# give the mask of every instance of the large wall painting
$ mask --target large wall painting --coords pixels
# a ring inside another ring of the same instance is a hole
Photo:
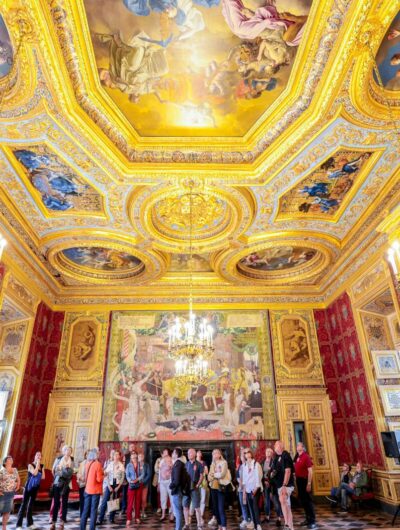
[[[3,17],[0,14],[0,79],[4,77],[10,73],[13,61],[13,50],[9,33],[5,24]]]
[[[98,0],[84,0],[100,81],[107,93],[140,134],[146,136],[172,136],[187,135],[189,130],[191,136],[237,136],[245,133],[286,88],[313,0],[266,0],[247,5],[240,0],[106,0],[99,5]]]
[[[343,149],[338,151],[316,167],[311,173],[281,197],[278,217],[290,218],[294,217],[305,218],[310,217],[326,219],[333,218],[338,211],[345,202],[361,172],[367,164],[373,153],[369,151]]]
[[[400,89],[400,13],[398,13],[385,35],[377,54],[376,61],[381,80],[384,87],[389,90],[396,91]],[[379,83],[379,81],[374,72],[375,81]]]
[[[168,339],[168,326],[177,314],[162,312],[114,312],[112,319],[104,404],[100,441],[152,440],[247,439],[268,438],[272,439],[277,435],[271,353],[267,312],[231,311],[214,311],[201,314],[211,322],[215,330],[214,336],[215,354],[211,361],[211,375],[206,384],[198,386],[179,385],[174,375],[174,362],[167,357]]]
[[[25,148],[12,149],[12,153],[19,163],[23,173],[39,196],[42,205],[51,213],[70,212],[74,214],[78,212],[87,213],[96,213],[104,215],[103,210],[103,200],[101,194],[91,186],[60,158],[57,154],[53,152],[45,145],[32,145]]]

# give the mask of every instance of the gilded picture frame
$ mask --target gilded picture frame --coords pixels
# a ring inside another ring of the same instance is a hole
[[[375,374],[377,379],[383,379],[396,378],[400,377],[400,361],[399,352],[396,350],[373,350],[371,353],[375,370]]]

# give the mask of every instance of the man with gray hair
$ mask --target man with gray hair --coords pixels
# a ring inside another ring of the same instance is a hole
[[[104,471],[102,466],[98,459],[99,453],[98,449],[96,447],[88,452],[87,461],[85,468],[84,479],[86,485],[84,495],[84,506],[80,524],[80,530],[86,530],[87,521],[90,516],[90,530],[95,530],[96,526],[97,514],[98,507],[103,488]]]

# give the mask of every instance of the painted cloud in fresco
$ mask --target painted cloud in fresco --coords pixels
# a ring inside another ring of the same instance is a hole
[[[292,215],[299,217],[316,215],[331,218],[338,210],[351,189],[360,171],[373,153],[347,150],[337,152],[317,167],[312,173],[280,198],[280,207],[279,214]]]
[[[183,133],[190,127],[192,134],[232,135],[245,133],[283,91],[287,84],[298,46],[301,41],[312,0],[293,0],[261,1],[257,5],[245,4],[240,0],[106,0],[100,6],[98,0],[84,0],[86,8],[100,80],[110,96],[141,135],[173,135]]]
[[[78,176],[73,171],[59,156],[51,152],[47,147],[40,145],[22,149],[14,149],[13,154],[22,166],[26,175],[33,186],[40,193],[42,202],[48,210],[58,212],[63,212],[71,210],[97,212],[102,210],[102,198],[100,194]]]

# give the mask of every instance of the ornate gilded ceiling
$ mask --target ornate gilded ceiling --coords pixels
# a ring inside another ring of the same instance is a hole
[[[0,229],[10,242],[5,257],[52,305],[170,303],[183,302],[187,294],[189,262],[190,192],[193,200],[193,260],[195,298],[200,304],[218,302],[322,305],[360,268],[374,258],[386,240],[375,229],[399,202],[400,182],[398,177],[400,77],[400,1],[302,0],[250,1],[226,0],[4,0],[0,8]]]

